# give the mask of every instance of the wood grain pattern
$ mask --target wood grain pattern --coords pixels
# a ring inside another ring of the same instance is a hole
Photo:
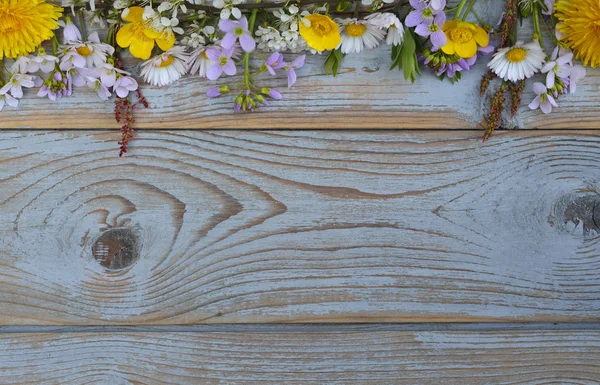
[[[158,88],[144,85],[143,90],[152,108],[136,111],[137,127],[162,129],[171,128],[312,128],[316,129],[329,128],[349,129],[354,128],[424,128],[428,129],[479,128],[487,112],[489,94],[482,98],[478,95],[481,76],[485,73],[487,59],[480,60],[475,69],[456,85],[440,81],[423,69],[424,75],[414,84],[405,81],[398,70],[390,71],[391,58],[390,47],[382,46],[359,55],[349,55],[343,61],[339,76],[335,78],[322,74],[324,55],[308,55],[306,66],[298,71],[298,82],[291,90],[286,90],[287,81],[283,73],[276,77],[266,76],[260,78],[259,86],[279,88],[284,94],[284,99],[250,113],[233,113],[233,95],[212,99],[206,98],[206,92],[218,83],[195,77],[187,77],[166,88]],[[63,99],[57,103],[36,97],[34,91],[27,92],[18,110],[6,108],[0,115],[0,129],[31,128],[120,128],[114,120],[112,102],[101,102],[92,90],[76,90],[77,97]],[[530,110],[527,106],[534,96],[530,84],[525,91],[520,111],[516,118],[504,117],[502,126],[508,128],[600,128],[600,70],[590,70],[588,78],[578,86],[578,94],[560,97],[560,108],[550,115]],[[476,3],[481,15],[491,25],[496,25],[498,17],[502,13],[503,1],[487,0]],[[139,62],[125,58],[129,70],[139,76]],[[525,23],[520,34],[526,40],[531,36],[531,27]],[[231,87],[240,81],[239,76],[226,81]]]
[[[320,70],[325,57],[309,56],[305,67],[299,70],[299,79],[296,86],[284,91],[286,81],[282,77],[266,78],[260,82],[261,86],[279,88],[284,94],[284,99],[250,113],[233,113],[233,98],[228,96],[209,100],[204,94],[216,83],[195,77],[186,77],[175,84],[162,89],[144,86],[144,93],[151,104],[150,108],[136,111],[137,127],[162,129],[171,128],[337,128],[413,128],[442,129],[482,127],[488,96],[481,98],[478,92],[481,75],[485,72],[485,63],[479,63],[476,70],[454,86],[442,82],[427,73],[414,84],[406,82],[398,70],[389,71],[390,48],[380,47],[359,57],[348,56],[338,78],[323,75]],[[5,109],[1,114],[0,128],[119,128],[113,117],[113,103],[100,101],[91,90],[77,90],[77,97],[63,99],[57,103],[38,98],[30,91],[22,101],[18,110]],[[559,109],[549,115],[529,110],[527,105],[534,96],[529,86],[523,97],[522,107],[516,118],[504,117],[503,126],[509,128],[599,128],[600,114],[600,71],[590,69],[590,75],[578,88],[577,94],[561,98]],[[230,86],[238,82],[240,78],[234,77],[227,81]]]
[[[596,331],[554,332],[379,332],[359,333],[203,333],[37,334],[0,336],[0,380],[2,384],[68,385],[91,384],[101,385],[182,384],[383,384],[387,385],[490,384],[565,384],[598,385],[600,376],[600,333]]]
[[[407,321],[591,321],[600,319],[600,192],[600,136],[598,132],[505,132],[483,145],[477,132],[396,132],[276,131],[156,132],[140,133],[127,157],[118,158],[115,132],[3,132],[0,137],[0,325],[106,324],[166,324],[272,322]],[[107,229],[128,228],[139,243],[139,259],[124,270],[106,270],[92,254],[92,245]]]

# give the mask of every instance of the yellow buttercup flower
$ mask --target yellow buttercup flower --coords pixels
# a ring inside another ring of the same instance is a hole
[[[58,21],[64,9],[48,3],[44,0],[0,0],[0,60],[5,57],[14,58],[34,52],[42,42],[51,38],[54,34],[53,30],[58,29]]]
[[[313,14],[305,17],[299,24],[299,30],[300,34],[306,41],[309,46],[317,51],[330,50],[334,49],[341,43],[341,37],[338,26],[329,16],[317,14]],[[307,19],[309,23],[304,24]]]
[[[442,47],[442,51],[449,55],[456,54],[462,58],[471,58],[477,53],[478,45],[485,48],[489,43],[489,37],[487,32],[477,24],[458,20],[452,20],[445,23],[442,29],[447,37],[447,44]]]
[[[117,34],[116,39],[118,45],[123,48],[129,47],[130,52],[134,57],[146,60],[151,56],[155,43],[165,52],[174,46],[175,41],[175,37],[173,33],[169,31],[164,33],[151,28],[147,22],[143,20],[144,8],[135,6],[129,8],[123,20],[129,22],[120,28]]]
[[[557,26],[558,31],[563,34],[562,41],[568,45],[574,53],[576,58],[582,61],[585,66],[590,66],[595,68],[600,66],[600,2],[597,0],[558,0],[555,5],[555,14],[560,22]]]

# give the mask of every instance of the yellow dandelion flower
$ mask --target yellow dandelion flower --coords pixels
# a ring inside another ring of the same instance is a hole
[[[5,57],[14,58],[34,52],[42,42],[51,38],[54,34],[53,30],[57,29],[58,25],[57,21],[62,14],[63,9],[54,5],[48,3],[44,0],[0,0],[0,60]]]
[[[330,50],[334,49],[341,43],[341,37],[338,26],[329,16],[317,14],[313,14],[305,17],[299,24],[299,30],[300,34],[306,41],[309,46],[317,51]],[[306,24],[304,23],[308,20]]]
[[[442,29],[447,37],[447,44],[442,47],[442,51],[449,55],[457,54],[460,58],[471,58],[477,53],[478,45],[485,48],[489,43],[489,37],[487,32],[477,24],[458,20],[452,20],[445,23]]]
[[[581,60],[585,66],[590,66],[594,68],[600,66],[600,0],[558,0],[555,6],[555,14],[560,22],[557,27],[558,31],[563,34],[562,41],[568,45],[574,53],[577,59]]]
[[[116,38],[117,43],[121,48],[125,48],[129,47],[130,52],[134,57],[146,60],[151,56],[155,43],[165,52],[174,46],[175,41],[175,37],[173,33],[164,33],[154,30],[143,20],[144,8],[135,6],[129,8],[123,20],[129,22],[119,29]]]

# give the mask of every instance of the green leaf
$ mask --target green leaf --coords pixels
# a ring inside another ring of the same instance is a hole
[[[345,56],[340,49],[336,49],[331,51],[325,61],[324,67],[324,71],[326,75],[333,74],[334,78],[338,72],[340,63]]]
[[[403,44],[399,46],[394,46],[392,49],[392,63],[390,69],[399,68],[397,69],[402,70],[405,80],[409,80],[414,83],[416,79],[417,74],[420,75],[418,60],[416,54],[418,42],[410,29],[406,26]]]

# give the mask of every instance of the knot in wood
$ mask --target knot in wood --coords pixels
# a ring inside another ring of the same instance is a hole
[[[137,261],[139,257],[139,236],[133,230],[129,229],[117,228],[119,229],[111,229],[102,234],[94,243],[92,247],[92,253],[95,259],[104,267],[109,270],[119,270],[127,268]]]

